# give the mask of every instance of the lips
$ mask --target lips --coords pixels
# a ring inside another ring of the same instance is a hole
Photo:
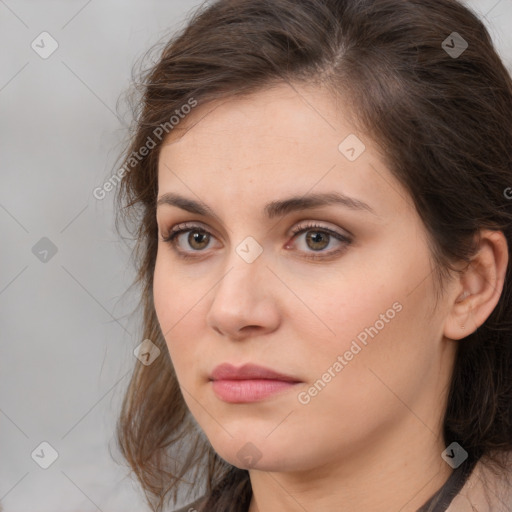
[[[219,399],[225,402],[238,404],[256,402],[269,398],[275,395],[279,395],[293,388],[301,381],[291,376],[280,373],[271,369],[252,364],[247,364],[238,368],[228,363],[224,363],[216,367],[212,372],[210,376],[211,385],[214,392]]]
[[[268,368],[252,364],[246,364],[238,368],[228,363],[223,363],[215,368],[210,375],[210,380],[247,380],[264,379],[296,383],[301,381],[293,377],[286,375]]]
[[[220,400],[230,403],[246,403],[257,402],[266,399],[275,395],[279,395],[295,387],[297,383],[288,382],[276,380],[262,379],[257,379],[253,380],[223,380],[211,381],[212,390]]]

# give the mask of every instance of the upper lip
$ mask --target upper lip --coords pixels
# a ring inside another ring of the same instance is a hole
[[[223,363],[214,368],[209,377],[212,380],[236,380],[259,379],[277,380],[291,382],[300,382],[298,379],[281,373],[268,368],[253,364],[248,363],[240,367],[236,367],[228,363]]]

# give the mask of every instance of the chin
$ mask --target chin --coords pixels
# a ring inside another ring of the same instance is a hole
[[[294,471],[302,468],[304,460],[304,454],[296,448],[303,445],[299,442],[292,439],[283,430],[284,438],[272,438],[273,434],[265,440],[266,434],[262,435],[260,430],[253,435],[249,429],[245,429],[244,433],[235,434],[231,431],[232,437],[226,434],[219,438],[209,438],[210,443],[217,454],[228,463],[240,469],[250,470],[251,469],[263,471],[280,472]]]

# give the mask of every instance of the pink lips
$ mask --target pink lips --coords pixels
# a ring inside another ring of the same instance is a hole
[[[251,364],[247,364],[238,368],[228,363],[224,363],[216,367],[210,375],[210,379],[212,383],[213,390],[221,400],[232,403],[245,403],[258,401],[282,390],[289,389],[301,381],[297,379],[267,368]]]

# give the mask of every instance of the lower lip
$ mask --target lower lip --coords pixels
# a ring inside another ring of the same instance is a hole
[[[258,401],[276,393],[289,389],[298,383],[277,380],[263,379],[249,379],[245,380],[218,380],[212,381],[213,390],[220,399],[227,402],[236,403],[245,403]]]

